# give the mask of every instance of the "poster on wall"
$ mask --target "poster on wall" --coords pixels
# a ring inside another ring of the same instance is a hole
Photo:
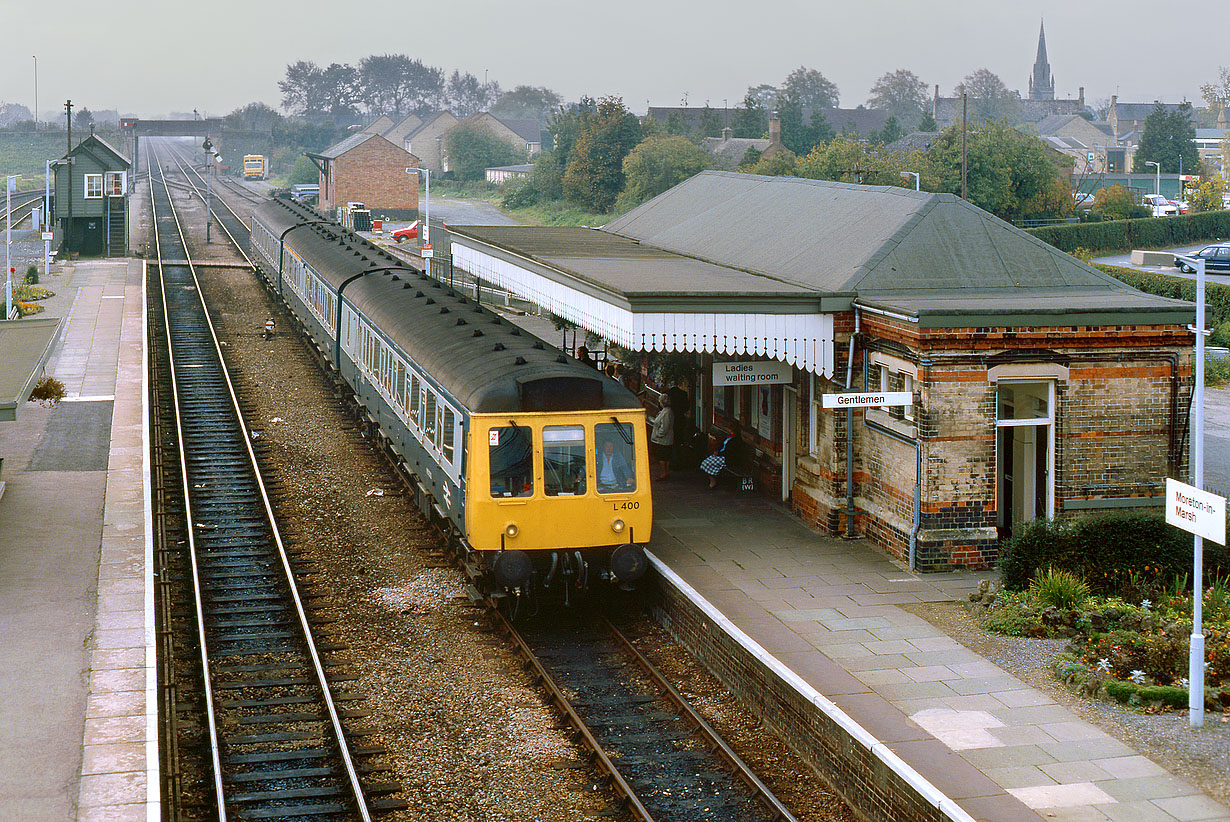
[[[772,440],[774,415],[774,392],[770,386],[758,386],[756,400],[759,413],[756,425],[759,436],[766,440]]]

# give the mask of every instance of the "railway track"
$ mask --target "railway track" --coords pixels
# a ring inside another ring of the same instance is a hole
[[[386,798],[398,787],[374,782],[381,772],[370,760],[376,750],[354,750],[349,739],[361,733],[344,725],[343,694],[335,693],[339,673],[325,661],[308,625],[308,611],[288,552],[281,539],[252,443],[202,301],[188,242],[160,158],[147,154],[157,276],[151,302],[161,307],[160,336],[151,346],[165,355],[158,399],[175,410],[157,436],[162,456],[156,461],[163,475],[180,474],[178,489],[162,489],[163,511],[169,515],[161,554],[180,553],[179,562],[167,560],[189,594],[191,606],[162,601],[159,622],[164,654],[182,658],[184,649],[196,650],[199,674],[173,677],[175,690],[196,685],[200,693],[167,696],[165,716],[202,745],[185,753],[182,745],[167,755],[178,766],[197,764],[198,773],[171,775],[201,805],[177,811],[177,818],[370,820],[375,812],[405,806],[400,800]],[[173,643],[165,638],[177,622],[190,624],[193,636]],[[176,588],[175,580],[162,579],[165,593]]]
[[[574,733],[575,740],[590,754],[591,761],[604,775],[623,810],[639,822],[738,819],[747,822],[794,822],[795,818],[674,687],[609,619],[575,611],[513,625],[494,607],[490,615]]]
[[[7,198],[0,191],[0,229],[6,228],[11,217],[14,230],[31,215],[33,209],[41,204],[44,197],[44,192],[38,191],[36,192],[15,192],[12,197],[13,202],[11,212],[7,210]]]

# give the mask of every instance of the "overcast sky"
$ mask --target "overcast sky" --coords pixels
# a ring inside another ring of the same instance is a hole
[[[1039,21],[1045,19],[1048,51],[1059,97],[1075,97],[1081,85],[1090,103],[1115,95],[1132,102],[1200,100],[1199,85],[1216,80],[1221,65],[1230,66],[1230,1],[1082,0],[781,0],[685,2],[678,0],[443,0],[372,4],[334,0],[154,0],[56,0],[2,0],[8,46],[0,57],[0,101],[34,105],[36,60],[39,112],[48,113],[71,97],[75,106],[152,117],[195,109],[218,116],[255,100],[281,107],[277,83],[289,62],[354,63],[371,54],[404,53],[447,71],[458,69],[498,81],[505,90],[521,84],[551,87],[569,101],[582,96],[620,95],[631,110],[643,112],[647,104],[709,106],[737,105],[750,84],[778,84],[798,65],[817,69],[838,86],[845,108],[864,103],[877,77],[903,67],[946,95],[968,73],[985,66],[1024,95],[1035,54]]]

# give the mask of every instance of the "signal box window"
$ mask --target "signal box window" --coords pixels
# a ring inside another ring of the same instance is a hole
[[[87,199],[102,198],[103,194],[103,174],[83,174],[85,192],[83,196]]]
[[[532,430],[522,426],[493,427],[488,431],[491,492],[492,497],[527,497],[533,495],[533,447]]]
[[[585,430],[583,426],[546,426],[543,430],[543,449],[545,493],[549,496],[566,496],[583,494],[586,473]]]
[[[634,450],[634,427],[627,423],[602,423],[595,426],[596,442],[595,468],[597,489],[599,493],[624,493],[634,491],[636,487],[636,480]]]

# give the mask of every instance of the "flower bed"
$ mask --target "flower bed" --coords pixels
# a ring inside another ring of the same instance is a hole
[[[1055,661],[1056,676],[1089,696],[1107,696],[1133,706],[1167,709],[1187,707],[1190,636],[1192,631],[1192,600],[1183,575],[1153,585],[1157,598],[1131,603],[1120,597],[1090,594],[1088,585],[1076,575],[1048,568],[1035,576],[1027,591],[998,591],[986,585],[970,597],[986,630],[1016,636],[1069,638],[1068,650]],[[1230,711],[1230,579],[1215,577],[1204,589],[1202,627],[1205,638],[1206,708]]]

